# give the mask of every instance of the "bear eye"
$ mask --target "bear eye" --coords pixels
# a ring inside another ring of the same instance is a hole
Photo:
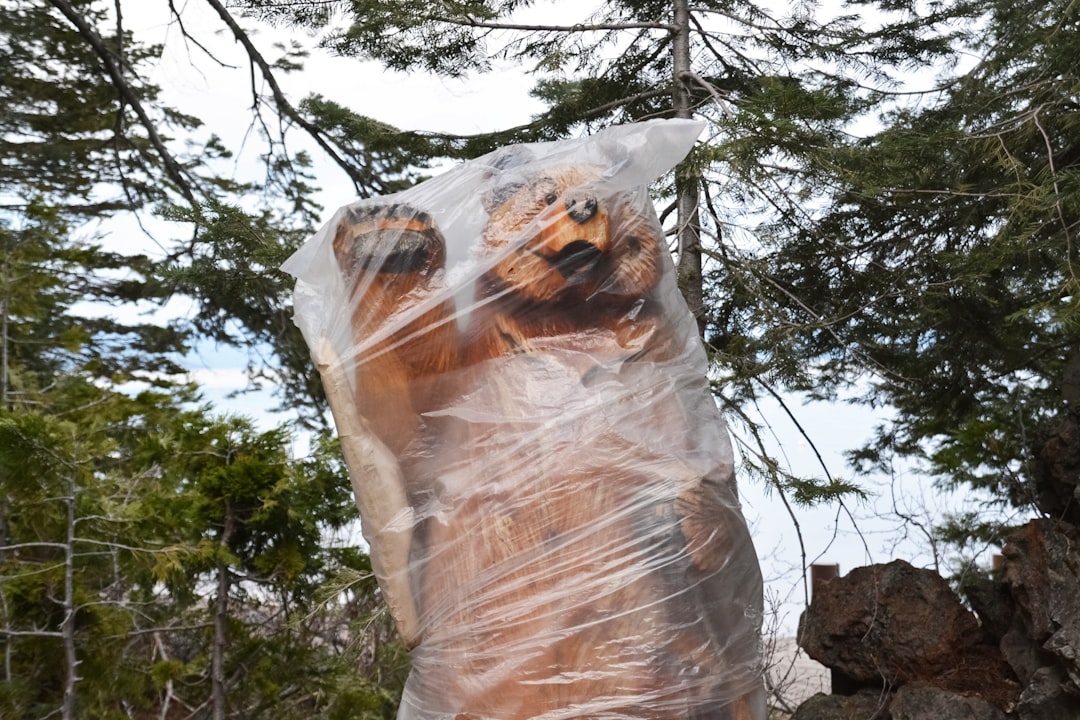
[[[538,195],[542,198],[545,205],[549,206],[554,204],[559,198],[558,186],[554,179],[547,177],[537,180],[537,185]]]
[[[501,206],[508,202],[514,195],[525,187],[525,183],[519,180],[507,182],[496,187],[489,192],[485,203],[489,209]]]

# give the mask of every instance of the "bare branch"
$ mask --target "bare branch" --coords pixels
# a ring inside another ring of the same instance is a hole
[[[121,70],[122,58],[118,58],[105,44],[101,37],[79,12],[66,0],[49,0],[50,4],[57,9],[72,23],[98,56],[122,100],[131,107],[138,117],[146,132],[149,140],[160,157],[167,175],[176,184],[179,191],[190,204],[196,204],[193,185],[180,164],[172,155],[157,131],[156,126],[142,105],[137,94],[128,83]]]
[[[805,542],[800,523],[796,514],[786,495],[785,489],[780,482],[775,481],[775,472],[771,486],[779,496],[794,530],[799,547],[800,557],[802,586],[804,597],[804,604],[809,605],[809,586],[807,580],[807,568],[809,567]],[[768,467],[775,468],[775,464],[771,462],[758,429],[758,425],[740,408],[730,403],[725,403],[726,407],[738,415],[749,430],[757,445],[757,451],[752,449],[736,435],[732,437],[744,454],[751,455],[761,460],[765,460]]]
[[[63,543],[42,541],[40,542],[30,542],[6,545],[0,546],[0,551],[4,552],[28,548],[51,548],[66,549],[67,546]]]
[[[0,635],[11,637],[62,637],[61,631],[35,630],[25,631],[5,629],[0,628]]]
[[[695,83],[707,91],[720,108],[722,114],[726,116],[733,114],[733,107],[731,102],[719,94],[719,92],[715,86],[705,80],[698,74],[688,70],[679,73],[679,79],[686,84]]]
[[[175,22],[179,28],[181,35],[185,43],[190,43],[203,52],[206,57],[220,67],[235,69],[237,66],[230,65],[219,58],[208,48],[193,35],[189,33],[186,26],[183,21],[182,15],[180,11],[176,6],[174,0],[169,0],[168,3],[169,10]],[[193,62],[193,68],[198,69]]]
[[[367,193],[360,182],[355,168],[339,154],[327,139],[321,129],[309,121],[294,108],[283,92],[269,64],[254,45],[246,32],[239,25],[226,8],[219,0],[206,0],[232,33],[235,40],[242,45],[252,64],[257,69],[269,88],[278,111],[305,130],[319,146],[353,181],[358,194],[363,196]]]
[[[676,27],[670,23],[652,22],[597,23],[592,24],[584,23],[569,25],[520,24],[483,21],[472,18],[460,18],[440,16],[435,16],[433,20],[455,26],[483,28],[497,30],[511,30],[529,32],[551,32],[578,33],[613,30],[650,29],[656,29],[674,33]]]

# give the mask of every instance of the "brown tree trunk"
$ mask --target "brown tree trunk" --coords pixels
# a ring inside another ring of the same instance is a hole
[[[227,645],[228,601],[231,580],[229,566],[224,557],[228,550],[228,544],[234,531],[235,521],[231,506],[226,503],[223,533],[219,543],[222,555],[218,565],[217,590],[214,612],[214,635],[211,660],[211,684],[212,716],[213,720],[225,720],[226,715],[225,696],[225,654]]]
[[[9,331],[9,313],[11,272],[8,259],[6,256],[7,248],[1,248],[5,254],[0,270],[0,410],[7,408],[9,365],[8,339]]]
[[[76,715],[75,696],[76,685],[79,679],[77,674],[78,664],[75,636],[74,573],[74,562],[76,534],[76,481],[72,476],[69,480],[69,495],[66,499],[67,513],[67,532],[65,554],[64,596],[63,600],[64,618],[61,628],[61,635],[65,654],[66,674],[61,717],[65,720],[75,720]]]
[[[706,328],[700,234],[699,193],[699,178],[688,171],[689,163],[685,161],[675,169],[675,178],[677,221],[677,276],[680,290],[697,322],[699,334],[704,337]],[[673,0],[673,24],[675,28],[673,40],[672,79],[674,117],[688,119],[692,117],[692,103],[686,79],[691,73],[690,32],[690,12],[688,0]]]

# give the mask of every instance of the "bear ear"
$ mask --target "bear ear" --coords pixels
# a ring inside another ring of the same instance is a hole
[[[522,176],[516,173],[508,173],[507,176],[501,176],[495,179],[483,193],[481,197],[482,206],[489,215],[501,206],[510,200],[513,196],[527,185],[527,180]]]
[[[487,176],[491,177],[503,171],[529,163],[535,158],[535,154],[526,146],[517,145],[503,148],[492,153],[489,165],[491,169]]]
[[[486,160],[486,166],[483,178],[486,186],[481,198],[483,207],[489,214],[505,202],[526,183],[518,169],[535,160],[535,154],[527,147],[518,145],[506,147],[491,153]]]

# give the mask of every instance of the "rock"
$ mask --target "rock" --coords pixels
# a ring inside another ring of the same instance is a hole
[[[915,568],[899,559],[891,563],[859,568],[844,576],[817,585],[811,605],[800,619],[799,642],[810,657],[866,686],[895,687],[920,681],[954,693],[979,695],[1003,710],[1013,707],[1020,689],[996,644],[987,642],[975,616],[963,606],[946,581],[933,571]]]
[[[986,642],[998,643],[1011,629],[1015,612],[1015,604],[1012,599],[1008,584],[995,578],[979,576],[970,579],[962,586],[961,591],[980,622]]]
[[[1040,643],[1034,641],[1027,633],[1022,620],[1018,620],[1002,638],[999,646],[1007,662],[1022,685],[1027,685],[1038,670],[1043,667],[1053,666],[1054,662],[1052,654],[1043,649]]]
[[[1080,719],[1080,528],[1060,520],[1036,519],[1010,535],[1004,549],[1005,572],[993,579],[978,579],[963,589],[975,613],[967,612],[942,578],[932,571],[917,569],[901,561],[854,570],[849,575],[815,585],[814,600],[800,620],[799,642],[809,656],[865,689],[849,697],[815,697],[799,708],[797,720],[837,720],[849,718],[891,720],[1075,720]]]
[[[1071,676],[1080,679],[1080,667],[1075,663],[1080,646],[1080,530],[1069,524],[1052,520],[1034,520],[1009,537],[1003,552],[1006,558],[1006,579],[1030,637],[1061,658]]]
[[[799,705],[789,720],[888,720],[888,696],[882,692],[865,690],[851,696],[816,694]]]
[[[1011,628],[1000,643],[1004,656],[1025,686],[1017,711],[1020,717],[1035,719],[1080,718],[1080,572],[1080,529],[1060,521],[1043,519],[1032,521],[1009,537],[1003,552],[1006,559],[1006,577],[1016,608]]]
[[[895,694],[889,707],[892,720],[1007,720],[1007,716],[1001,709],[978,697],[961,695],[924,684],[912,684],[901,687]]]
[[[1029,678],[1022,693],[1014,714],[1018,720],[1077,720],[1080,716],[1080,703],[1075,697],[1071,697],[1063,692],[1063,686],[1065,679],[1063,671],[1056,667],[1041,667]]]
[[[1075,524],[1080,524],[1080,406],[1074,406],[1064,417],[1047,423],[1035,433],[1030,447],[1034,460],[1032,465],[1033,499],[1036,506],[1044,515]],[[1073,378],[1080,382],[1080,367],[1076,367]],[[1016,497],[1017,505],[1023,504],[1028,498]]]

